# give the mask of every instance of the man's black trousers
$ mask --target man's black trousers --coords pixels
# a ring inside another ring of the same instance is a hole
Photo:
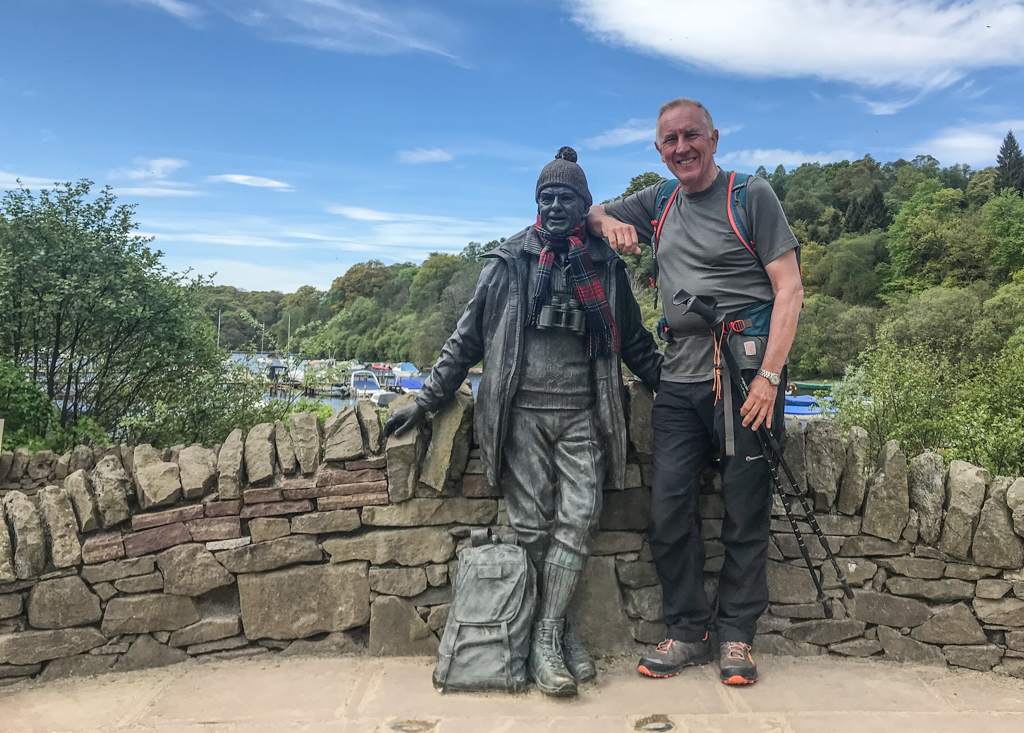
[[[648,538],[664,597],[664,616],[670,638],[688,642],[700,641],[715,622],[720,640],[752,643],[758,618],[768,606],[766,567],[772,500],[771,475],[754,431],[743,427],[739,411],[743,401],[736,386],[732,384],[735,439],[735,456],[725,456],[724,398],[716,404],[711,382],[677,383],[662,381],[653,406],[654,456],[651,521]],[[717,617],[705,593],[703,570],[705,561],[699,502],[702,473],[716,455],[720,456],[725,513],[721,539],[725,547],[724,564],[719,575]],[[773,417],[773,433],[782,437],[785,394],[780,388]],[[742,372],[749,383],[757,373],[752,370]]]

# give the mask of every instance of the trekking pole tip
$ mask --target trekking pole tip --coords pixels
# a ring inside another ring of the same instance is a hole
[[[846,598],[850,599],[854,599],[854,594],[852,588],[848,585],[844,585],[844,591]]]

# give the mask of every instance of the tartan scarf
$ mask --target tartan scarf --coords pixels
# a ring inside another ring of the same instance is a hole
[[[586,237],[585,220],[580,222],[567,237],[556,237],[542,228],[539,215],[535,227],[544,244],[539,259],[537,288],[533,296],[529,320],[529,325],[536,326],[543,302],[550,294],[550,278],[556,251],[564,251],[567,247],[576,299],[585,309],[588,328],[590,356],[607,356],[619,350],[619,340],[616,326],[602,286],[597,276],[593,262],[584,243]]]

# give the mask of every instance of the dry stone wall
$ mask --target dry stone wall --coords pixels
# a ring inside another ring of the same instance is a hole
[[[0,454],[0,684],[35,676],[49,679],[237,656],[319,654],[432,655],[447,618],[454,567],[473,527],[490,526],[510,534],[501,493],[486,482],[472,437],[473,399],[467,388],[426,426],[384,444],[377,412],[367,403],[341,410],[323,424],[311,413],[229,434],[219,446],[76,448],[65,455],[21,450]],[[801,525],[824,586],[835,600],[835,618],[826,620],[778,500],[775,505],[768,571],[771,605],[760,622],[754,650],[774,654],[855,656],[959,666],[1024,676],[1024,478],[991,477],[985,470],[957,461],[945,473],[940,456],[924,453],[908,462],[895,441],[869,457],[867,435],[855,428],[844,439],[834,422],[823,420],[787,429],[785,451],[857,596],[844,600],[834,571],[805,524]],[[638,643],[655,643],[663,637],[661,593],[643,534],[649,519],[652,448],[649,392],[638,383],[629,386],[631,448],[624,489],[605,491],[600,533],[576,602],[580,628],[598,654],[636,653]],[[705,475],[700,500],[706,556],[706,590],[713,595],[723,559],[721,480],[713,467]]]

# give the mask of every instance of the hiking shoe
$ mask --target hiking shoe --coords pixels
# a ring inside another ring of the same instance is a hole
[[[577,695],[577,685],[576,681],[565,665],[562,648],[562,638],[564,631],[565,619],[542,619],[534,626],[529,661],[529,670],[539,690],[544,694],[560,697],[568,697]]]
[[[723,642],[720,646],[720,678],[726,685],[743,685],[756,683],[758,676],[756,665],[751,655],[751,646],[741,642]]]
[[[658,645],[654,651],[644,655],[639,661],[638,670],[641,674],[655,678],[662,678],[678,675],[685,667],[709,664],[713,659],[713,652],[706,633],[705,638],[698,642],[684,642],[670,638],[666,639]]]
[[[595,678],[597,674],[596,665],[586,650],[575,622],[571,619],[567,619],[564,642],[564,659],[566,667],[578,683],[589,681]]]

